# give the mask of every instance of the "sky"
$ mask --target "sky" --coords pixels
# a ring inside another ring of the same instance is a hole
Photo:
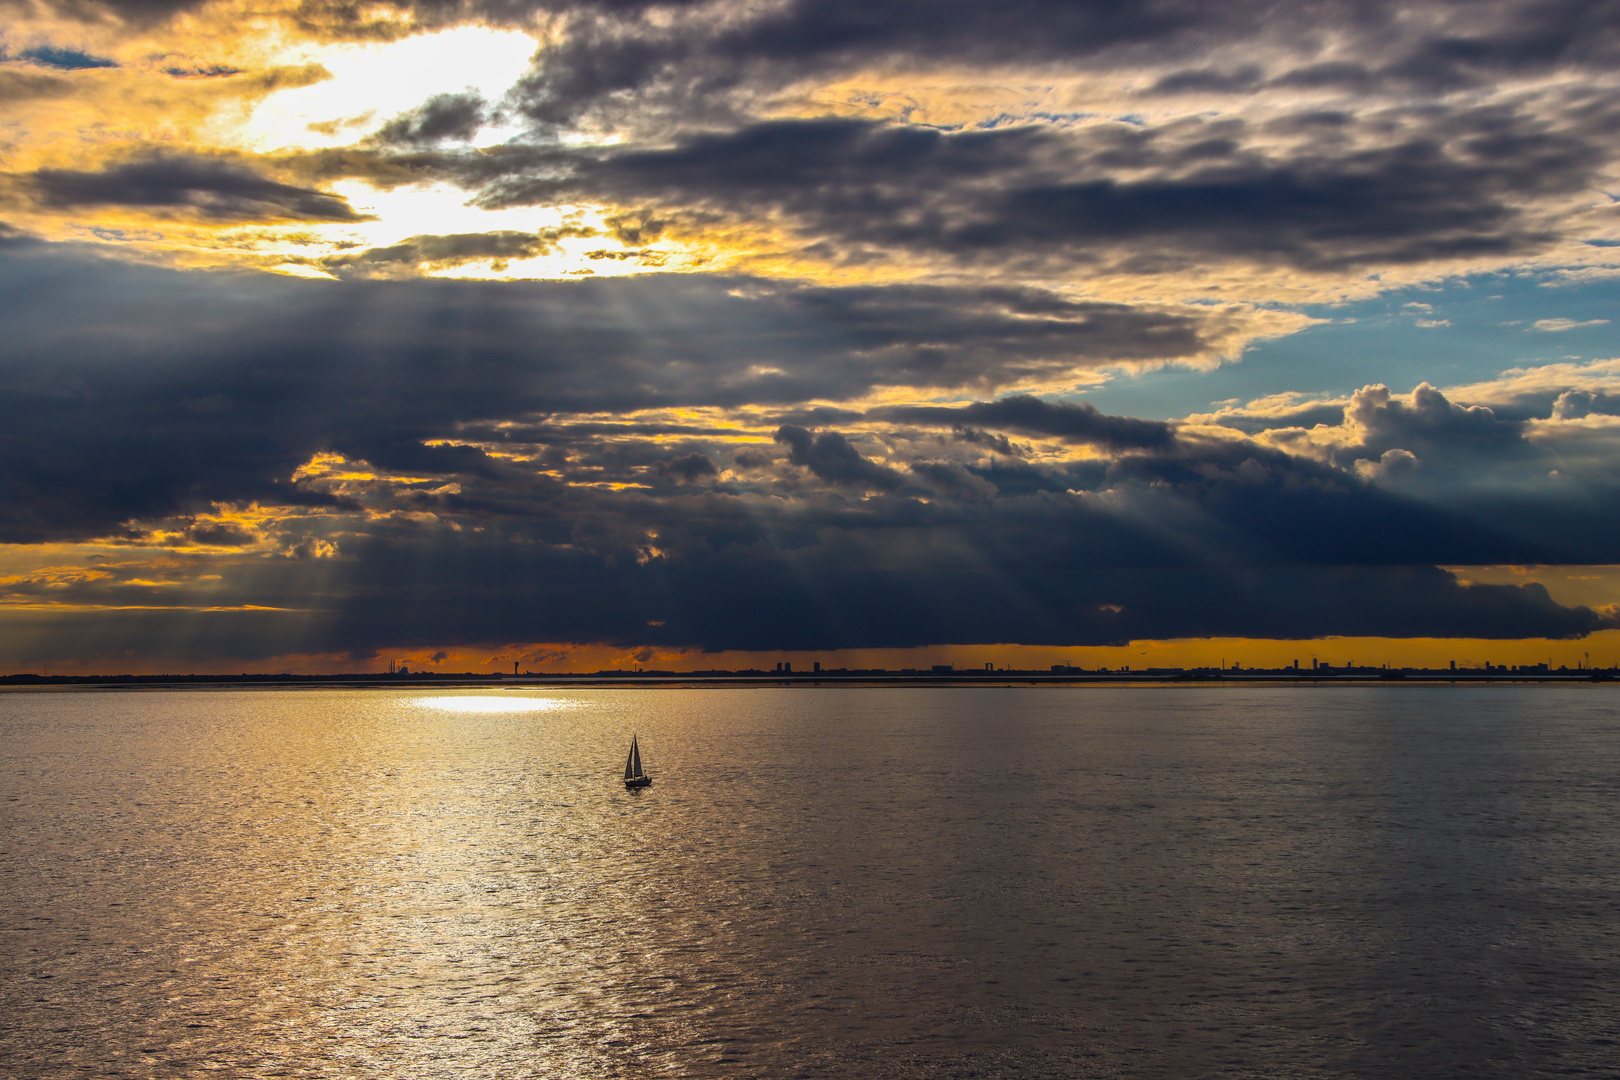
[[[1267,3],[1109,0],[672,2],[532,0],[0,0],[0,670],[74,672],[465,670],[823,666],[1271,665],[1293,662],[1615,664],[1620,655],[1620,3],[1570,0]]]

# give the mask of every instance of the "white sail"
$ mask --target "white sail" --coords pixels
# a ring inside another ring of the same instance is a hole
[[[633,735],[631,744],[626,764],[624,778],[627,780],[642,776],[642,769],[636,737]]]

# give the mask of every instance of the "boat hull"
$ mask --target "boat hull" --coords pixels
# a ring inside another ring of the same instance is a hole
[[[624,783],[627,789],[647,787],[651,784],[651,776],[643,776],[625,779]]]

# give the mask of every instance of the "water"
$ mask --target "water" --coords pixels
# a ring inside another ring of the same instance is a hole
[[[1499,1077],[1620,1075],[1620,699],[1611,687],[1161,688],[93,692],[0,694],[0,1074],[19,1077],[1151,1077]],[[617,777],[633,730],[655,784],[629,794]]]

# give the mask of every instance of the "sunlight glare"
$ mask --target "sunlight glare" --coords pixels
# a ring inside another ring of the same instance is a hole
[[[528,33],[477,26],[464,26],[435,33],[418,35],[387,43],[346,43],[323,45],[308,51],[304,61],[323,65],[334,77],[311,85],[276,91],[264,98],[243,122],[232,140],[245,149],[259,152],[328,148],[353,144],[391,120],[439,94],[475,91],[487,101],[496,102],[528,69],[538,43]]]
[[[639,260],[590,256],[590,252],[627,250],[605,227],[606,208],[591,206],[522,206],[488,209],[469,203],[466,191],[447,183],[431,183],[384,189],[355,179],[334,183],[328,188],[372,221],[306,224],[291,239],[269,230],[258,251],[295,257],[283,272],[294,272],[298,259],[319,252],[327,256],[398,244],[414,236],[484,233],[501,230],[530,233],[569,224],[597,231],[593,235],[560,237],[549,251],[530,257],[476,260],[424,269],[428,276],[495,279],[554,278],[583,273],[604,276],[628,276],[664,267],[677,268],[684,265],[679,245],[667,240],[647,245],[642,250],[657,251],[667,262],[648,266]],[[328,277],[327,272],[306,265],[305,276]]]
[[[410,699],[405,703],[410,707],[465,713],[494,713],[547,712],[582,707],[582,702],[563,699],[539,697],[442,696],[438,697]]]

